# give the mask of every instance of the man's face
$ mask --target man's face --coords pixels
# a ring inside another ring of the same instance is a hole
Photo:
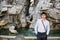
[[[42,18],[45,19],[46,19],[46,15],[44,14],[42,14]]]

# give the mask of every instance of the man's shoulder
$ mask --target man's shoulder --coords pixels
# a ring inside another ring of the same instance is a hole
[[[47,23],[49,23],[48,19],[47,21],[46,19]]]
[[[39,20],[43,20],[41,19],[36,19]]]
[[[41,21],[41,19],[37,19],[37,21]]]

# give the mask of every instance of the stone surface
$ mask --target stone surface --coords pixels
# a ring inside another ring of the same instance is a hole
[[[28,27],[28,28],[34,28],[35,24],[38,18],[42,18],[40,17],[40,13],[42,13],[44,10],[46,12],[49,14],[49,19],[52,24],[54,23],[52,21],[54,21],[56,23],[57,22],[58,23],[60,18],[60,9],[59,9],[60,7],[59,6],[60,5],[59,0],[53,0],[52,2],[51,0],[38,0],[36,1],[36,0],[10,0],[10,1],[4,0],[4,1],[1,1],[1,4],[3,4],[3,6],[1,5],[1,7],[0,8],[2,8],[2,9],[0,9],[1,10],[3,9],[4,10],[7,12],[7,15],[5,15],[8,18],[6,19],[8,21],[8,24],[7,25],[10,23],[12,24],[15,25],[15,24],[18,25],[19,27],[24,27],[25,28],[25,27]],[[4,11],[2,11],[2,14]],[[7,8],[7,11],[6,8]],[[5,9],[4,9],[5,8]]]

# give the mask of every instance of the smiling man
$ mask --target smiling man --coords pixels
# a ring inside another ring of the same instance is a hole
[[[37,20],[34,30],[35,28],[35,32],[37,35],[37,40],[47,40],[47,35],[49,34],[50,30],[50,26],[49,21],[45,18],[47,18],[47,14],[44,12],[42,12],[41,15],[41,19],[39,19]]]

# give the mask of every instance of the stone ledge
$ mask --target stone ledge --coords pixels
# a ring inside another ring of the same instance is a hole
[[[0,35],[1,38],[5,38],[12,39],[13,37],[13,39],[17,36],[12,36]],[[35,36],[31,37],[33,36],[24,36],[25,39],[36,39],[36,37]],[[60,39],[60,37],[54,37],[56,36],[52,37],[54,36],[49,36],[48,39]]]

